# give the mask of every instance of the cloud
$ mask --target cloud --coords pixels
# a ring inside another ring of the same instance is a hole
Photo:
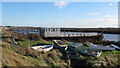
[[[102,13],[100,13],[91,13],[88,15],[98,15]]]
[[[109,6],[112,6],[114,4],[110,3]]]
[[[81,20],[76,20],[72,21],[75,23],[73,24],[72,25],[80,27],[84,27],[87,28],[85,27],[89,28],[90,26],[90,28],[103,27],[118,27],[118,18],[117,17],[115,18],[94,18]]]
[[[111,15],[106,15],[103,17],[114,17]]]
[[[15,19],[16,21],[20,19],[18,18]]]
[[[57,8],[62,9],[64,7],[59,7]]]
[[[61,2],[63,1],[59,2],[55,2],[54,5],[55,6],[56,6],[60,9],[61,9],[67,5],[69,3],[65,2]]]
[[[109,23],[114,23],[112,24],[117,23],[118,19],[116,18],[94,18],[92,19],[88,19],[84,20],[84,22],[89,23],[91,22],[96,23],[106,23],[104,24]]]

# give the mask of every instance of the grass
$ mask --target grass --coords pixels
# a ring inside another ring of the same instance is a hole
[[[102,52],[101,56],[102,55],[103,56],[111,54],[115,55],[113,54],[120,54],[120,51],[105,51],[107,52]]]
[[[30,43],[34,43],[31,45],[33,45],[39,42],[39,41],[34,42],[36,41],[29,41],[27,43],[29,42],[29,44],[27,44],[26,45],[26,41],[18,41],[21,42],[20,46],[12,45],[8,44],[10,43],[3,42],[3,48],[2,46],[3,52],[3,56],[2,54],[3,58],[3,65],[6,66],[12,65],[15,66],[27,66],[25,65],[30,66],[57,66],[61,65],[58,63],[64,63],[65,65],[69,64],[62,61],[65,61],[58,57],[63,57],[59,55],[59,56],[57,55],[62,53],[59,51],[56,52],[56,50],[53,50],[49,52],[46,52],[42,54],[37,52],[38,51],[34,51],[28,48],[31,46],[29,45]],[[49,54],[53,54],[53,56],[48,56]],[[57,60],[60,60],[58,61],[57,62],[56,64],[56,59]],[[52,59],[53,58],[55,59]]]
[[[110,33],[114,34],[112,33],[118,33],[116,34],[120,33],[119,30],[120,28],[61,28],[62,31],[69,31],[82,32],[99,32]]]
[[[27,60],[23,62],[26,64],[22,64],[22,63],[21,59],[19,62],[19,60],[15,60],[15,62],[16,62],[18,66],[23,65],[29,65],[26,63],[30,62],[32,62],[28,64],[33,65],[37,65],[41,66],[39,65],[55,66],[60,65],[57,63],[65,63],[62,65],[66,64],[65,65],[67,64],[63,61],[65,60],[60,59],[62,58],[60,57],[59,56],[63,56],[61,54],[60,52],[58,53],[55,51],[57,50],[54,50],[47,52],[43,53],[45,52],[42,53],[44,54],[38,53],[35,51],[30,50],[29,47],[32,46],[36,45],[38,43],[48,43],[55,44],[51,41],[35,41],[31,40],[33,41],[27,40],[23,41],[16,41],[21,44],[18,46],[9,46],[9,49],[15,51],[13,52],[17,52],[17,53],[22,55],[23,56],[27,58]],[[92,57],[92,58],[88,56],[84,56],[82,55],[79,57],[78,58],[79,61],[78,62],[82,60],[86,63],[86,62],[90,63],[94,63],[92,62],[96,63],[93,61],[99,62],[97,59],[96,61],[94,57]],[[106,56],[110,54],[114,55],[118,55],[120,52],[120,51],[104,51],[106,52],[102,52],[102,56],[100,57],[102,57]],[[4,63],[2,63],[5,65],[8,65]],[[58,56],[57,54],[59,54],[61,55]]]
[[[19,46],[27,46],[25,45],[29,43],[31,47],[32,46],[37,45],[37,43],[48,43],[54,45],[54,42],[52,41],[37,41],[31,40],[33,41],[28,40],[24,40],[26,41],[15,41],[17,42],[21,45]]]
[[[0,37],[4,36],[4,34],[1,28],[0,30]]]

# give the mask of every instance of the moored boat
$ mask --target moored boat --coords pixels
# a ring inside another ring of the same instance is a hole
[[[75,58],[79,56],[78,52],[70,46],[68,45],[65,49],[66,52],[70,58]]]
[[[86,42],[89,47],[89,48],[97,50],[114,50],[116,49],[108,46],[96,45],[89,42]]]
[[[55,44],[61,47],[65,47],[68,46],[64,44],[63,41],[59,40],[53,40]]]
[[[74,53],[75,51],[77,55],[77,52],[79,52],[83,54],[90,55],[95,57],[99,57],[101,55],[102,51],[98,50],[90,49],[89,47],[85,46],[81,43],[77,43],[75,44],[71,42],[67,43],[70,44],[68,46],[72,48],[74,48]]]
[[[120,47],[117,46],[113,44],[111,44],[111,47],[115,48],[116,50],[120,50]]]
[[[40,43],[42,44],[40,45],[31,47],[31,49],[37,50],[39,52],[45,51],[43,52],[50,51],[52,48],[53,50],[53,45],[47,44]]]
[[[91,55],[92,56],[99,57],[101,55],[102,51],[91,49],[89,47],[85,47],[80,45],[77,45],[75,49],[77,51],[83,54]]]

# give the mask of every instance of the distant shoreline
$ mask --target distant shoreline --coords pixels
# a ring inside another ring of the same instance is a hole
[[[68,31],[73,32],[95,32],[109,34],[120,34],[120,28],[61,28],[62,31],[66,31],[70,32]]]
[[[95,32],[109,34],[120,34],[120,28],[62,28],[64,27],[60,28],[62,30],[60,31],[73,32]],[[31,28],[37,29],[41,29],[43,27],[28,27],[22,26],[24,27],[11,26],[7,26],[5,27],[16,28],[24,28],[33,29]],[[52,27],[51,26],[51,28],[52,28]],[[55,26],[55,28],[56,28],[56,27]]]

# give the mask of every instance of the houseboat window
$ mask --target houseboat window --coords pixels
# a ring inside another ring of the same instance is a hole
[[[73,33],[72,35],[74,35]]]
[[[47,32],[47,29],[46,30]]]
[[[75,34],[78,35],[80,34]]]
[[[55,29],[52,30],[55,31]]]
[[[51,31],[50,28],[49,31]]]

